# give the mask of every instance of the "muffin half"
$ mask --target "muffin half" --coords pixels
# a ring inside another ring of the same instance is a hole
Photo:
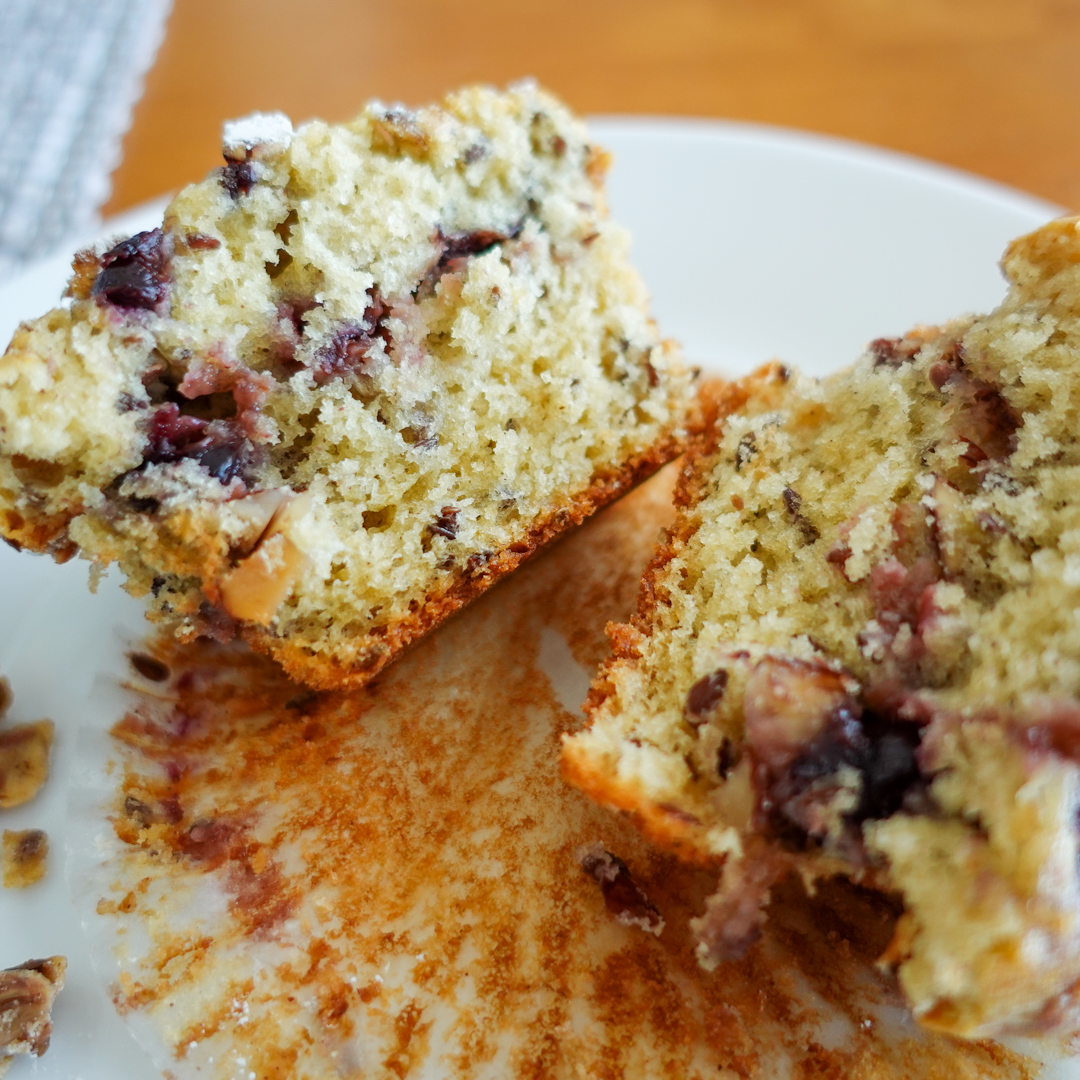
[[[649,320],[644,286],[627,261],[628,235],[607,218],[602,183],[607,159],[565,107],[529,83],[501,92],[473,87],[417,112],[371,103],[351,125],[305,124],[296,131],[284,116],[257,116],[226,126],[224,168],[175,197],[161,227],[76,257],[67,303],[20,329],[0,362],[0,530],[11,543],[63,559],[77,552],[101,565],[118,562],[134,595],[149,595],[151,617],[172,622],[180,635],[242,636],[314,687],[361,685],[407,645],[560,533],[681,452],[694,409],[693,377]]]
[[[874,342],[855,366],[819,382],[773,366],[742,385],[743,406],[698,447],[682,480],[677,525],[645,576],[637,618],[612,630],[614,648],[586,703],[592,727],[566,740],[563,765],[570,780],[602,801],[632,813],[646,832],[690,858],[723,866],[719,888],[697,925],[702,960],[712,965],[749,948],[763,920],[771,885],[793,870],[809,881],[838,873],[898,894],[904,909],[884,962],[894,964],[917,1017],[928,1026],[967,1036],[1076,1028],[1080,971],[1080,878],[1077,827],[1080,790],[1080,229],[1074,219],[1058,221],[1012,244],[1004,259],[1009,295],[993,314]]]

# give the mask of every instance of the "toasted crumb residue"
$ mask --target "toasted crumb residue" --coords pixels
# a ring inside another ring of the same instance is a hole
[[[665,521],[671,478],[662,474],[452,622],[361,692],[315,694],[287,682],[272,665],[237,647],[152,645],[144,650],[170,672],[113,729],[124,769],[111,814],[121,846],[100,911],[132,942],[149,942],[124,968],[114,991],[117,1008],[149,1018],[173,1053],[166,1066],[177,1077],[593,1078],[904,1077],[1030,1077],[1033,1067],[994,1044],[961,1044],[913,1028],[891,983],[872,967],[896,916],[883,900],[844,886],[825,886],[811,902],[791,883],[778,890],[768,931],[745,959],[708,974],[698,967],[687,925],[714,885],[714,873],[683,865],[649,847],[632,828],[566,787],[558,777],[559,734],[576,724],[540,661],[542,632],[555,628],[585,664],[602,655],[604,623],[627,615],[658,527]],[[659,935],[617,921],[577,854],[596,843],[620,861],[664,922]]]

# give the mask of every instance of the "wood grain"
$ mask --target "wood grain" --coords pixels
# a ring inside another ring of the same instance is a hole
[[[363,0],[176,0],[167,35],[128,134],[108,211],[112,213],[200,177],[218,162],[221,121],[254,110],[281,109],[295,118],[347,119],[369,96],[419,105],[468,80],[501,83],[532,74],[581,112],[672,114],[743,119],[831,133],[923,156],[979,173],[1080,210],[1080,2],[1076,0],[608,0],[411,0],[377,3]]]

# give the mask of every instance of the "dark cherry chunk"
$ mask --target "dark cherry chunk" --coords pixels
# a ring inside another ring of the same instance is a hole
[[[360,374],[367,374],[368,354],[379,338],[386,342],[388,335],[382,321],[389,310],[376,286],[369,294],[369,301],[360,323],[344,323],[328,343],[324,344],[315,354],[311,367],[313,377],[316,384],[321,386],[336,378],[344,378]]]
[[[221,242],[215,237],[205,234],[196,232],[186,234],[185,239],[186,246],[191,250],[213,250],[219,248]]]
[[[519,235],[522,227],[520,223],[508,233],[496,230],[482,229],[444,234],[440,230],[438,236],[443,248],[442,259],[447,261],[451,259],[482,254],[499,244]]]
[[[917,340],[913,340],[906,338],[878,338],[871,342],[867,350],[874,359],[874,367],[897,367],[912,360],[920,348],[921,343]]]
[[[457,536],[458,526],[459,508],[452,506],[444,506],[437,515],[435,519],[427,528],[431,534],[440,535],[448,539],[453,539]]]
[[[599,843],[590,845],[579,853],[579,862],[583,871],[593,877],[600,886],[606,908],[621,925],[636,926],[650,933],[659,935],[664,926],[664,921],[659,911],[633,879],[625,862],[605,849]]]
[[[899,350],[900,338],[877,338],[870,343],[868,350],[874,359],[874,366],[878,367],[883,365],[894,366],[901,362],[901,355]]]
[[[236,420],[206,420],[181,414],[176,403],[169,402],[156,408],[151,415],[148,431],[148,444],[143,460],[148,463],[169,463],[187,459],[195,460],[224,485],[235,479],[247,480],[257,462],[258,453]]]
[[[459,265],[457,261],[485,253],[498,245],[519,236],[524,226],[523,218],[507,232],[493,229],[480,229],[447,233],[437,226],[433,242],[440,248],[440,255],[421,283],[420,288],[433,285],[444,272],[457,269]]]
[[[1015,448],[1015,433],[1024,420],[1008,402],[997,387],[972,375],[968,370],[962,342],[955,342],[939,362],[933,364],[928,373],[933,387],[948,397],[953,407],[951,423],[956,435],[967,443],[969,448],[962,457],[971,468],[988,459],[999,461],[1009,456]]]
[[[863,778],[862,796],[854,816],[856,821],[886,818],[897,812],[913,790],[923,787],[924,783],[918,765],[917,753],[922,731],[915,723],[883,720],[871,715],[864,718],[864,729],[869,739],[869,747],[865,758],[859,765]]]
[[[147,433],[149,444],[144,459],[153,462],[175,461],[181,457],[188,446],[201,439],[208,422],[192,416],[182,415],[177,404],[170,402],[157,407],[151,414]]]
[[[758,816],[765,830],[789,847],[799,848],[824,839],[836,825],[836,811],[831,804],[844,785],[857,785],[857,806],[843,815],[847,828],[855,831],[864,820],[887,817],[899,810],[910,791],[923,785],[916,754],[921,737],[920,725],[881,713],[865,711],[853,679],[827,665],[790,657],[769,656],[760,661],[748,680],[744,701],[747,744],[754,762],[753,776],[759,797]]]
[[[506,231],[495,229],[479,229],[455,232],[447,234],[442,231],[441,227],[437,229],[437,239],[444,246],[444,258],[455,258],[482,254],[497,245],[520,236],[526,220],[522,217]]]
[[[168,244],[161,228],[139,233],[122,242],[100,257],[101,269],[95,278],[91,293],[101,302],[107,302],[115,306],[134,309],[153,310],[166,300],[170,273]]]
[[[204,444],[185,455],[197,461],[209,473],[223,484],[227,484],[236,479],[250,478],[257,456],[254,446],[236,425],[228,421],[212,421],[207,427],[207,437]]]
[[[221,179],[222,187],[231,198],[238,199],[240,195],[247,195],[257,183],[257,175],[253,164],[247,160],[227,160],[227,165],[221,170]]]
[[[728,671],[721,668],[697,680],[691,687],[686,698],[685,711],[691,724],[699,725],[723,698],[729,678]]]

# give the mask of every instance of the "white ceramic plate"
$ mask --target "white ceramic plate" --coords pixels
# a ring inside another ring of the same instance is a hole
[[[1054,216],[1058,208],[1014,191],[924,162],[820,137],[731,123],[609,119],[594,122],[595,137],[616,154],[610,189],[613,214],[634,231],[636,262],[653,290],[655,312],[664,332],[682,340],[692,361],[724,373],[741,373],[774,356],[821,374],[854,359],[867,340],[995,305],[1004,289],[996,264],[1007,241]],[[51,781],[34,802],[3,814],[2,828],[44,827],[52,840],[51,869],[45,881],[25,892],[0,891],[0,967],[58,952],[70,957],[68,984],[56,1005],[53,1047],[44,1059],[16,1063],[10,1076],[96,1080],[150,1080],[159,1074],[114,1012],[103,982],[95,975],[64,872],[67,792],[79,776],[75,731],[83,720],[95,673],[115,666],[124,636],[140,625],[140,607],[121,593],[113,578],[94,596],[87,589],[85,564],[54,565],[0,546],[0,666],[16,692],[13,720],[53,717],[58,728]],[[5,342],[20,319],[38,315],[55,303],[66,279],[71,252],[63,252],[0,288],[0,336]],[[160,222],[160,202],[113,221],[109,234],[128,234]]]

